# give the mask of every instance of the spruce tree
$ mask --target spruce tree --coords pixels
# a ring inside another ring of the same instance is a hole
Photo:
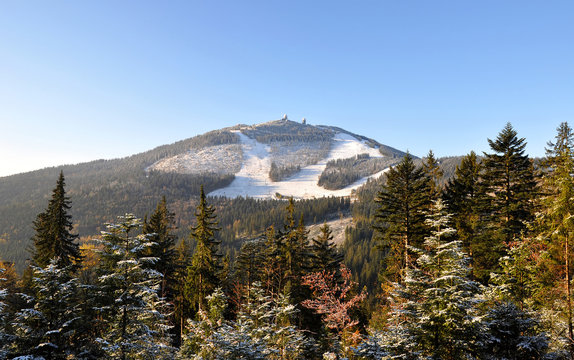
[[[479,290],[478,284],[469,278],[468,259],[462,251],[458,240],[454,238],[456,231],[448,226],[450,215],[445,212],[444,204],[440,200],[435,202],[432,211],[428,216],[427,223],[432,230],[421,248],[411,248],[418,256],[417,262],[406,270],[404,285],[396,284],[394,297],[395,303],[389,323],[389,332],[382,336],[372,336],[359,350],[360,355],[370,358],[369,353],[376,353],[385,358],[410,359],[419,359],[423,358],[449,360],[473,358],[480,352],[481,336],[480,319],[477,307]]]
[[[215,238],[215,233],[219,230],[214,208],[207,203],[203,187],[201,185],[200,196],[200,202],[195,213],[197,224],[192,227],[190,237],[197,242],[186,277],[186,294],[193,308],[197,311],[202,308],[205,309],[206,301],[206,297],[212,293],[221,283],[221,273],[222,269],[221,256],[219,252],[220,240]]]
[[[443,199],[449,211],[452,215],[452,219],[453,225],[457,232],[458,237],[462,243],[463,248],[469,255],[473,262],[473,268],[477,273],[481,274],[484,269],[479,258],[474,259],[475,247],[479,245],[475,240],[481,231],[480,222],[479,200],[481,196],[482,187],[480,183],[480,174],[482,166],[475,152],[472,152],[463,158],[460,164],[456,168],[454,178],[450,179],[447,184],[443,195]]]
[[[532,161],[525,153],[526,142],[524,138],[518,138],[517,133],[509,122],[494,140],[487,139],[493,153],[485,153],[484,166],[482,176],[483,180],[485,200],[483,210],[487,214],[488,232],[486,241],[489,242],[488,251],[504,254],[504,247],[519,239],[520,235],[527,232],[527,224],[534,219],[534,210],[533,201],[537,192]],[[496,263],[491,265],[491,269],[496,268]]]
[[[312,238],[311,245],[311,252],[313,268],[313,272],[324,271],[338,271],[343,260],[343,254],[338,251],[336,245],[333,241],[332,231],[326,222],[320,228],[320,233],[316,238]]]
[[[33,296],[27,296],[28,306],[20,310],[17,314],[13,324],[16,337],[12,344],[11,353],[20,357],[31,356],[35,358],[39,357],[47,359],[67,359],[71,357],[75,358],[82,351],[74,340],[77,336],[79,318],[77,310],[77,295],[78,279],[71,276],[71,270],[67,268],[60,268],[57,264],[57,258],[53,258],[45,268],[33,267]]]
[[[572,176],[574,172],[574,135],[568,123],[562,123],[558,128],[555,143],[549,142],[544,163],[545,171],[542,178],[544,195],[540,200],[540,214],[537,219],[536,229],[538,233],[536,247],[539,251],[536,257],[536,272],[537,276],[533,278],[534,286],[534,298],[536,305],[545,307],[553,313],[559,315],[555,319],[564,319],[567,324],[570,354],[574,359],[574,337],[572,291],[571,286],[573,271],[571,263],[573,259],[574,250],[572,238],[574,237],[574,222],[572,218],[574,211],[574,180]],[[564,290],[558,292],[559,287]]]
[[[154,270],[146,268],[145,264],[155,262],[155,258],[139,256],[143,250],[154,245],[145,234],[134,235],[141,229],[141,220],[131,214],[118,217],[118,224],[107,224],[107,229],[99,240],[101,247],[101,264],[99,280],[102,299],[109,299],[97,308],[104,323],[104,332],[97,340],[108,357],[122,359],[152,358],[156,359],[171,358],[172,349],[169,344],[169,326],[166,319],[167,305],[158,295],[162,275]]]
[[[174,222],[174,218],[175,214],[169,211],[167,207],[165,195],[157,206],[155,211],[150,217],[148,221],[147,217],[144,221],[142,233],[148,235],[149,240],[156,244],[147,248],[141,255],[151,257],[155,257],[157,260],[151,264],[147,265],[149,268],[157,271],[163,275],[160,294],[163,298],[169,297],[168,301],[171,301],[173,291],[172,290],[174,279],[173,277],[177,266],[176,261],[177,255],[175,247],[177,237],[171,232],[175,229]]]
[[[429,197],[433,200],[437,200],[441,193],[441,186],[440,182],[442,177],[444,173],[440,166],[438,160],[436,159],[432,150],[429,150],[429,152],[425,158],[423,158],[423,168],[425,173],[430,180],[429,185]]]
[[[39,214],[34,222],[34,226],[35,234],[32,239],[34,247],[32,251],[33,263],[40,268],[46,267],[53,258],[57,258],[57,266],[64,268],[70,265],[78,263],[82,258],[80,253],[79,246],[75,241],[79,235],[72,234],[73,226],[71,217],[68,213],[71,208],[71,202],[65,191],[65,182],[63,172],[60,173],[56,186],[53,191],[51,199],[45,211]]]
[[[375,215],[375,223],[374,227],[380,240],[381,247],[385,254],[383,276],[390,280],[398,281],[406,268],[410,266],[411,259],[408,253],[409,246],[420,246],[428,230],[424,224],[425,214],[430,205],[429,192],[429,179],[425,174],[423,169],[415,166],[412,156],[408,153],[399,164],[390,168],[386,174],[386,184],[384,184],[375,201],[379,206]]]

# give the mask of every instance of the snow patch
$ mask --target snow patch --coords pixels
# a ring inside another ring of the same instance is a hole
[[[345,133],[337,133],[334,138],[332,146],[327,157],[316,164],[303,167],[300,172],[280,182],[272,182],[269,178],[269,172],[271,164],[270,147],[258,142],[237,131],[243,149],[244,161],[241,170],[235,174],[235,179],[228,187],[216,190],[207,195],[212,196],[223,196],[232,198],[236,197],[271,198],[279,194],[286,197],[292,197],[298,199],[305,199],[329,196],[350,196],[351,192],[365,183],[368,179],[380,177],[387,169],[359,180],[343,189],[337,190],[328,190],[318,186],[317,182],[328,161],[353,157],[357,155],[366,153],[373,157],[383,157],[378,149],[368,146],[365,142]]]

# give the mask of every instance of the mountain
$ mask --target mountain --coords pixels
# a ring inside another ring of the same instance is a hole
[[[240,125],[213,131],[125,158],[109,160],[98,160],[86,163],[49,168],[0,178],[0,259],[23,264],[28,255],[33,219],[46,207],[60,170],[65,174],[67,195],[72,199],[72,215],[76,231],[83,237],[98,235],[105,223],[115,221],[116,216],[130,212],[142,217],[151,212],[164,195],[172,211],[176,213],[176,223],[180,237],[186,236],[191,223],[200,185],[204,185],[217,209],[223,236],[230,242],[236,238],[252,236],[272,224],[281,224],[284,204],[276,199],[293,196],[305,200],[297,205],[309,224],[333,219],[333,214],[350,213],[348,201],[330,200],[324,196],[347,196],[370,177],[379,175],[390,165],[400,160],[404,153],[373,140],[336,127],[304,124],[286,120],[278,120],[256,125]],[[264,204],[246,198],[268,199]],[[259,215],[260,219],[247,219],[248,214],[251,218]]]

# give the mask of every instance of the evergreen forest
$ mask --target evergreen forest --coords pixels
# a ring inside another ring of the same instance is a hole
[[[35,210],[35,219],[28,224],[17,222],[9,225],[15,229],[30,228],[29,243],[19,245],[19,258],[27,261],[0,263],[0,359],[491,359],[574,359],[574,332],[572,302],[572,274],[574,222],[574,133],[568,123],[560,124],[553,139],[549,139],[544,159],[532,159],[525,153],[526,142],[509,123],[488,142],[490,151],[480,154],[472,152],[461,158],[437,159],[431,150],[422,160],[404,153],[380,179],[368,182],[350,198],[329,198],[297,201],[211,198],[205,195],[212,187],[231,182],[232,177],[221,175],[145,174],[149,187],[122,183],[122,173],[106,169],[103,161],[89,165],[102,168],[102,188],[109,178],[122,191],[111,191],[106,202],[90,202],[90,187],[68,193],[66,184],[77,177],[63,169],[53,177],[52,189],[33,185],[38,178],[29,179],[21,185],[45,192],[43,207]],[[342,244],[336,245],[327,219],[351,214],[353,219]],[[331,163],[331,185],[352,181],[352,174],[336,177],[345,168],[343,163]],[[380,166],[367,156],[344,160],[360,171]],[[88,227],[76,226],[75,208],[82,207],[82,217],[93,216]],[[223,143],[238,141],[230,132],[209,134]],[[322,224],[318,235],[310,238],[308,224]],[[159,154],[140,155],[139,165],[148,163]],[[120,209],[112,205],[119,194],[125,198]],[[14,213],[25,212],[26,204],[14,204]],[[261,140],[276,140],[259,128]],[[290,169],[276,169],[279,177]],[[171,183],[185,183],[174,191]],[[315,138],[317,133],[302,134]]]

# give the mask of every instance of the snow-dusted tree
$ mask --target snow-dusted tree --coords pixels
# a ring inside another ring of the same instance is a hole
[[[200,359],[204,360],[227,359],[248,359],[259,360],[265,359],[265,346],[261,343],[255,342],[250,333],[249,329],[243,328],[236,323],[225,321],[223,315],[227,306],[227,299],[220,288],[217,288],[212,295],[207,297],[207,310],[200,309],[198,313],[199,320],[195,321],[189,320],[187,328],[188,332],[183,338],[183,342],[178,355],[178,359]]]
[[[546,359],[557,358],[557,354],[547,354],[548,348],[548,340],[547,335],[540,331],[538,322],[534,315],[526,311],[519,309],[516,305],[511,302],[503,302],[498,304],[489,310],[485,318],[484,324],[489,336],[486,337],[484,348],[481,352],[481,358],[490,360],[501,359],[516,360],[520,359],[529,360]]]
[[[7,333],[7,326],[8,320],[7,305],[4,301],[8,294],[8,289],[4,288],[3,283],[5,280],[3,276],[2,276],[5,270],[4,268],[0,268],[0,359],[6,358],[8,351],[8,344],[14,341],[13,337]]]
[[[357,284],[351,280],[351,271],[343,264],[341,263],[339,271],[323,271],[309,274],[303,277],[303,283],[311,288],[313,292],[313,298],[303,301],[302,305],[322,315],[322,319],[325,325],[335,336],[333,344],[333,348],[338,351],[337,347],[341,342],[343,353],[347,352],[349,346],[353,344],[353,339],[359,335],[354,332],[354,327],[358,324],[357,320],[351,317],[350,312],[353,308],[357,307],[360,302],[364,300],[367,295],[365,289],[359,294],[353,294]]]
[[[390,331],[383,336],[371,337],[365,346],[359,349],[359,354],[369,359],[369,353],[385,354],[398,358],[464,359],[470,357],[480,349],[480,323],[477,309],[479,285],[469,279],[468,258],[461,252],[460,241],[452,239],[455,231],[448,226],[449,215],[444,213],[444,204],[439,200],[434,203],[431,213],[427,217],[426,223],[432,229],[431,234],[425,240],[423,249],[410,249],[419,254],[415,267],[406,270],[404,286],[397,285],[395,289],[395,305],[390,322]]]
[[[37,357],[48,359],[66,359],[77,355],[79,350],[74,341],[77,330],[76,324],[79,319],[76,311],[77,279],[71,276],[70,265],[66,268],[60,268],[58,259],[54,259],[44,268],[32,267],[33,271],[32,283],[33,287],[33,295],[27,296],[29,306],[19,311],[13,323],[16,338],[13,343],[11,351],[13,355]]]
[[[161,278],[161,274],[154,270],[146,268],[142,265],[147,262],[153,262],[155,258],[145,258],[137,256],[146,248],[155,245],[143,234],[133,235],[141,226],[141,221],[132,214],[118,217],[118,224],[108,224],[99,241],[102,247],[100,255],[102,264],[99,280],[103,297],[107,297],[109,301],[98,309],[101,313],[104,320],[104,331],[98,340],[108,357],[122,359],[154,359],[171,358],[173,349],[169,345],[168,327],[166,317],[166,303],[158,295]]]

